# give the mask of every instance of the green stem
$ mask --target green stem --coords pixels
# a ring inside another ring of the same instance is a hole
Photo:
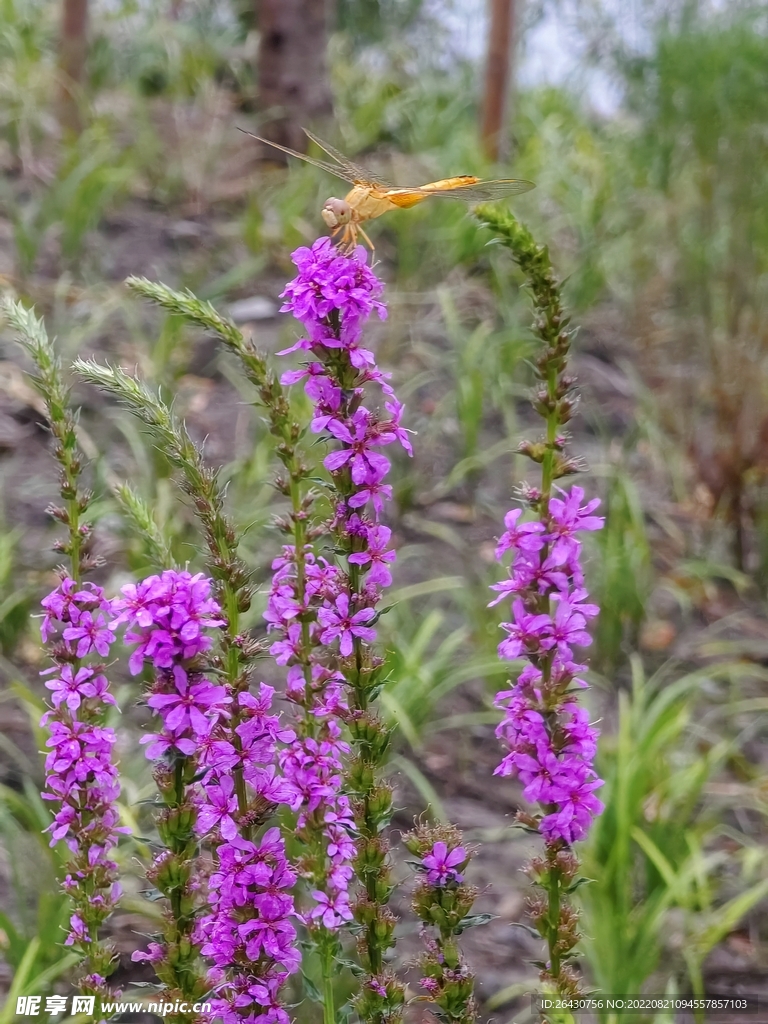
[[[233,642],[239,631],[238,593],[229,581],[223,581],[224,604],[227,621],[226,634],[228,639],[225,662],[227,684],[233,695],[237,695],[238,683],[241,672],[241,663],[238,649]],[[242,766],[238,765],[233,771],[233,776],[238,807],[238,811],[241,816],[246,814],[248,809],[248,801],[245,781]],[[242,742],[237,730],[241,718],[236,705],[231,711],[230,738],[237,752],[242,752]],[[243,825],[240,830],[246,840],[251,839],[251,827]],[[224,557],[230,553],[225,542],[219,542],[220,556]]]
[[[322,960],[323,996],[323,1024],[336,1024],[334,982],[333,959],[330,951],[323,951]]]
[[[81,563],[81,544],[82,540],[79,527],[80,523],[80,512],[77,497],[69,500],[67,504],[69,521],[70,568],[72,577],[79,586],[82,582]],[[68,481],[74,490],[76,484],[76,477],[70,471]]]
[[[555,951],[559,935],[559,925],[561,898],[559,875],[555,869],[550,867],[548,883],[548,920],[547,941],[549,953],[551,974],[555,977],[559,977],[560,969],[560,957]]]
[[[543,518],[547,513],[552,488],[554,471],[555,445],[558,430],[560,426],[558,412],[555,406],[547,417],[546,451],[542,465],[542,492],[541,513]],[[551,362],[547,368],[547,393],[548,401],[554,406],[556,401],[557,383],[557,369]]]

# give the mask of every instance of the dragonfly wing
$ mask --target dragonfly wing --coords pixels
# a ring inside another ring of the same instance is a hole
[[[320,160],[258,136],[243,129],[238,130],[264,144],[277,149],[295,158],[308,163],[350,183],[355,183],[355,178],[351,176],[345,167],[332,165],[326,161]]]
[[[409,191],[425,198],[431,195],[460,199],[470,202],[492,201],[527,192],[535,187],[534,183],[521,179],[503,179],[483,181],[469,177],[464,179],[446,179],[428,184]],[[391,197],[394,203],[395,198]]]
[[[355,163],[329,144],[325,142],[305,128],[303,130],[308,138],[332,158],[343,169],[345,178],[351,182],[383,188],[393,188],[394,186],[382,179],[365,168]]]

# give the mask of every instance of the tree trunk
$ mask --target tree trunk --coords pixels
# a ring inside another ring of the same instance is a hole
[[[88,0],[63,0],[59,60],[60,77],[59,96],[59,119],[64,134],[77,135],[82,131],[82,90],[85,79],[85,68],[88,50]]]
[[[308,144],[301,127],[312,125],[332,115],[332,101],[326,61],[327,35],[327,0],[256,0],[256,11],[260,36],[257,70],[259,109],[264,119],[258,132],[267,139],[303,152]]]
[[[511,76],[514,33],[515,0],[490,0],[491,10],[484,91],[481,134],[484,149],[489,159],[495,162],[499,160],[504,142],[505,117],[507,110]]]

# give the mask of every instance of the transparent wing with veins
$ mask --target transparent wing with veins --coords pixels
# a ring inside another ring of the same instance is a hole
[[[431,196],[438,196],[472,202],[491,201],[526,192],[535,187],[534,183],[520,179],[499,179],[483,181],[473,176],[462,176],[443,179],[420,186],[397,187],[350,160],[339,151],[306,129],[303,129],[308,138],[327,154],[334,163],[306,155],[248,132],[244,133],[267,145],[319,168],[351,184],[366,186],[385,197],[398,207],[407,208]]]
[[[458,199],[468,202],[494,201],[508,196],[524,193],[534,188],[534,183],[521,179],[473,180],[463,183],[457,183],[455,179],[447,179],[422,186],[410,188],[397,188],[388,193],[389,200],[397,206],[407,207],[430,196]]]
[[[455,178],[444,179],[420,186],[408,187],[398,187],[357,165],[329,144],[323,141],[307,129],[303,129],[308,138],[329,155],[344,171],[343,177],[352,183],[369,185],[378,190],[385,190],[389,199],[396,205],[408,205],[412,202],[435,195],[472,202],[492,201],[511,195],[524,193],[536,187],[533,183],[522,179],[497,179],[484,181],[468,175],[465,181]]]
[[[305,134],[333,160],[334,164],[299,152],[246,131],[239,129],[245,134],[269,146],[277,149],[295,158],[317,167],[351,184],[361,184],[370,186],[374,188],[386,190],[395,187],[350,160],[333,147],[321,141],[311,133],[304,128]]]
[[[339,166],[344,172],[342,177],[354,184],[366,184],[377,188],[390,189],[396,186],[352,161],[339,151],[306,129],[303,129],[308,138],[329,155]]]

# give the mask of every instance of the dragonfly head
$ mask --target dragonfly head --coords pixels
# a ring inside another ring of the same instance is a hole
[[[331,197],[325,203],[321,212],[321,216],[328,227],[334,229],[350,223],[352,215],[352,211],[349,204],[346,200]]]

